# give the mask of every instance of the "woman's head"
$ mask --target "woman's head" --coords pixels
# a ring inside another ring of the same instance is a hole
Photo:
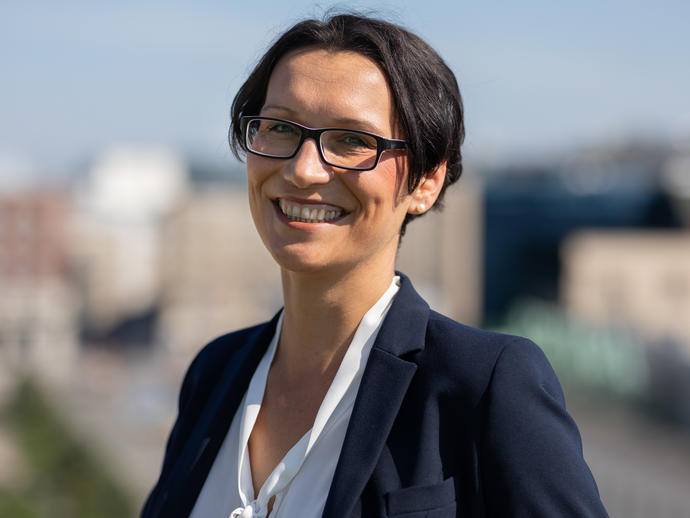
[[[324,20],[305,20],[292,27],[277,40],[264,55],[236,96],[232,106],[231,147],[236,154],[245,149],[240,121],[243,115],[258,115],[264,104],[269,81],[277,63],[290,52],[309,47],[317,47],[332,51],[348,51],[363,55],[378,65],[385,76],[391,91],[401,138],[407,141],[407,189],[411,194],[426,175],[445,165],[446,171],[445,182],[437,201],[438,206],[446,187],[456,181],[461,176],[462,166],[460,146],[464,137],[464,130],[462,101],[454,75],[434,50],[417,36],[391,23],[357,15],[344,14],[330,17]],[[401,232],[415,215],[409,213],[402,224]]]

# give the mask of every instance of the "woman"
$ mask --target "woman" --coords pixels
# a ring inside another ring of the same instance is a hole
[[[298,23],[275,41],[237,94],[232,109],[231,145],[246,155],[250,207],[258,233],[281,269],[284,309],[268,323],[222,336],[204,348],[191,365],[181,389],[179,415],[168,442],[162,473],[144,508],[143,517],[325,517],[606,516],[593,479],[583,459],[578,431],[565,409],[560,387],[542,352],[528,340],[471,329],[431,311],[405,276],[394,271],[396,252],[407,222],[438,206],[445,189],[459,178],[462,169],[460,147],[464,132],[460,94],[453,73],[424,41],[395,25],[361,16],[344,15]]]

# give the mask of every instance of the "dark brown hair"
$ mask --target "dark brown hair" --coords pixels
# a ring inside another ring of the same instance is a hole
[[[239,159],[241,151],[246,152],[241,134],[240,117],[244,115],[258,115],[264,103],[271,73],[280,59],[293,50],[311,46],[334,50],[352,51],[364,55],[379,65],[386,76],[393,95],[397,114],[404,138],[408,144],[408,192],[412,193],[426,173],[434,170],[446,160],[447,165],[445,182],[434,208],[439,208],[447,186],[457,181],[462,173],[461,145],[464,138],[463,104],[455,76],[439,55],[423,39],[396,25],[379,19],[353,14],[330,15],[323,20],[310,19],[299,22],[280,36],[263,56],[236,95],[232,105],[229,138],[232,151]],[[408,222],[416,216],[408,214],[401,229],[402,235]]]

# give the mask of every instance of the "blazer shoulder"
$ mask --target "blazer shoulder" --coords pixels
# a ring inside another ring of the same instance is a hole
[[[527,375],[533,378],[551,378],[555,376],[547,359],[540,347],[528,338],[480,329],[461,323],[431,310],[427,327],[424,355],[433,358],[435,376],[445,372],[448,377],[463,385],[457,389],[471,392],[475,405],[495,378],[499,365],[510,365],[515,371],[515,377]]]
[[[532,360],[541,361],[545,356],[540,347],[528,338],[499,332],[486,330],[463,324],[432,310],[430,316],[427,328],[427,345],[439,345],[450,352],[457,352],[470,353],[478,361],[482,361],[492,364],[503,354],[516,354]]]

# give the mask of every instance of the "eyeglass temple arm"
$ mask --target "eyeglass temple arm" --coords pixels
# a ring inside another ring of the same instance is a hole
[[[383,145],[381,150],[398,149],[403,149],[407,148],[407,144],[405,141],[399,140],[386,139],[382,139]]]

